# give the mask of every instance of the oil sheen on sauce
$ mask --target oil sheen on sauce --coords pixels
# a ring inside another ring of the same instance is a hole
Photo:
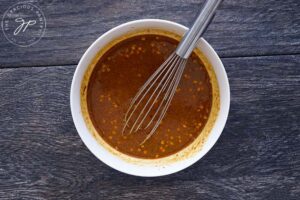
[[[111,48],[98,60],[96,65],[92,72],[87,89],[87,106],[89,115],[94,126],[100,136],[111,146],[120,152],[134,157],[150,159],[161,158],[178,152],[193,142],[198,136],[208,120],[212,105],[212,87],[209,75],[201,59],[194,53],[190,56],[175,95],[165,117],[154,135],[142,145],[141,144],[149,131],[141,130],[135,133],[129,134],[122,134],[122,130],[124,123],[124,117],[132,99],[140,88],[150,76],[168,57],[176,48],[178,41],[167,36],[151,34],[144,34],[127,38],[118,43]]]

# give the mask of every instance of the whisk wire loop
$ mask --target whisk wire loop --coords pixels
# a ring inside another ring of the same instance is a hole
[[[160,77],[160,76],[164,74],[164,72],[168,69],[168,65],[173,62],[174,59],[176,58],[175,53],[172,53],[166,60],[151,76],[146,82],[140,89],[136,95],[131,102],[131,103],[125,115],[125,124],[122,131],[122,134],[124,134],[124,132],[130,120],[138,107],[147,94],[157,81]],[[139,100],[139,98],[142,94],[142,96]],[[135,105],[136,101],[138,103]]]

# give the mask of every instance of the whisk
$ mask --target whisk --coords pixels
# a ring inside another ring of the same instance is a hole
[[[182,75],[188,58],[192,52],[198,40],[202,35],[215,15],[215,12],[222,0],[207,0],[204,5],[200,13],[192,26],[180,42],[177,48],[165,61],[150,77],[140,89],[136,95],[132,100],[130,105],[125,115],[125,122],[122,133],[123,135],[127,127],[129,130],[129,134],[137,131],[140,129],[147,129],[153,126],[141,144],[145,143],[155,132],[162,121],[173,98]]]

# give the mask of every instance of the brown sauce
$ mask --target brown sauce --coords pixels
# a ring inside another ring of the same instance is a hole
[[[201,59],[193,52],[188,61],[181,80],[175,95],[163,121],[153,136],[142,145],[140,145],[147,135],[148,131],[140,130],[135,133],[122,135],[122,130],[124,123],[124,117],[132,99],[140,88],[150,76],[176,48],[178,41],[172,38],[166,36],[151,34],[144,34],[131,37],[121,41],[105,52],[103,56],[98,60],[89,80],[87,91],[87,106],[89,115],[94,126],[101,138],[112,147],[125,154],[135,157],[152,159],[165,157],[178,152],[193,142],[199,135],[207,122],[212,106],[212,87],[209,75]]]

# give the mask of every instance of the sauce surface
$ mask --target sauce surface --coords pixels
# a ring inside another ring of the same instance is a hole
[[[144,34],[128,38],[118,43],[108,50],[100,57],[95,66],[90,77],[87,89],[87,106],[89,115],[94,126],[98,133],[110,146],[123,153],[134,157],[152,159],[165,157],[178,152],[193,142],[198,137],[208,120],[212,105],[212,87],[209,75],[201,59],[193,52],[188,60],[182,77],[174,97],[165,117],[153,136],[148,139],[142,146],[141,143],[146,137],[149,132],[142,129],[135,133],[129,134],[122,134],[122,130],[124,123],[124,117],[132,99],[140,88],[150,76],[168,57],[176,48],[179,42],[173,38],[165,36],[152,34]]]

